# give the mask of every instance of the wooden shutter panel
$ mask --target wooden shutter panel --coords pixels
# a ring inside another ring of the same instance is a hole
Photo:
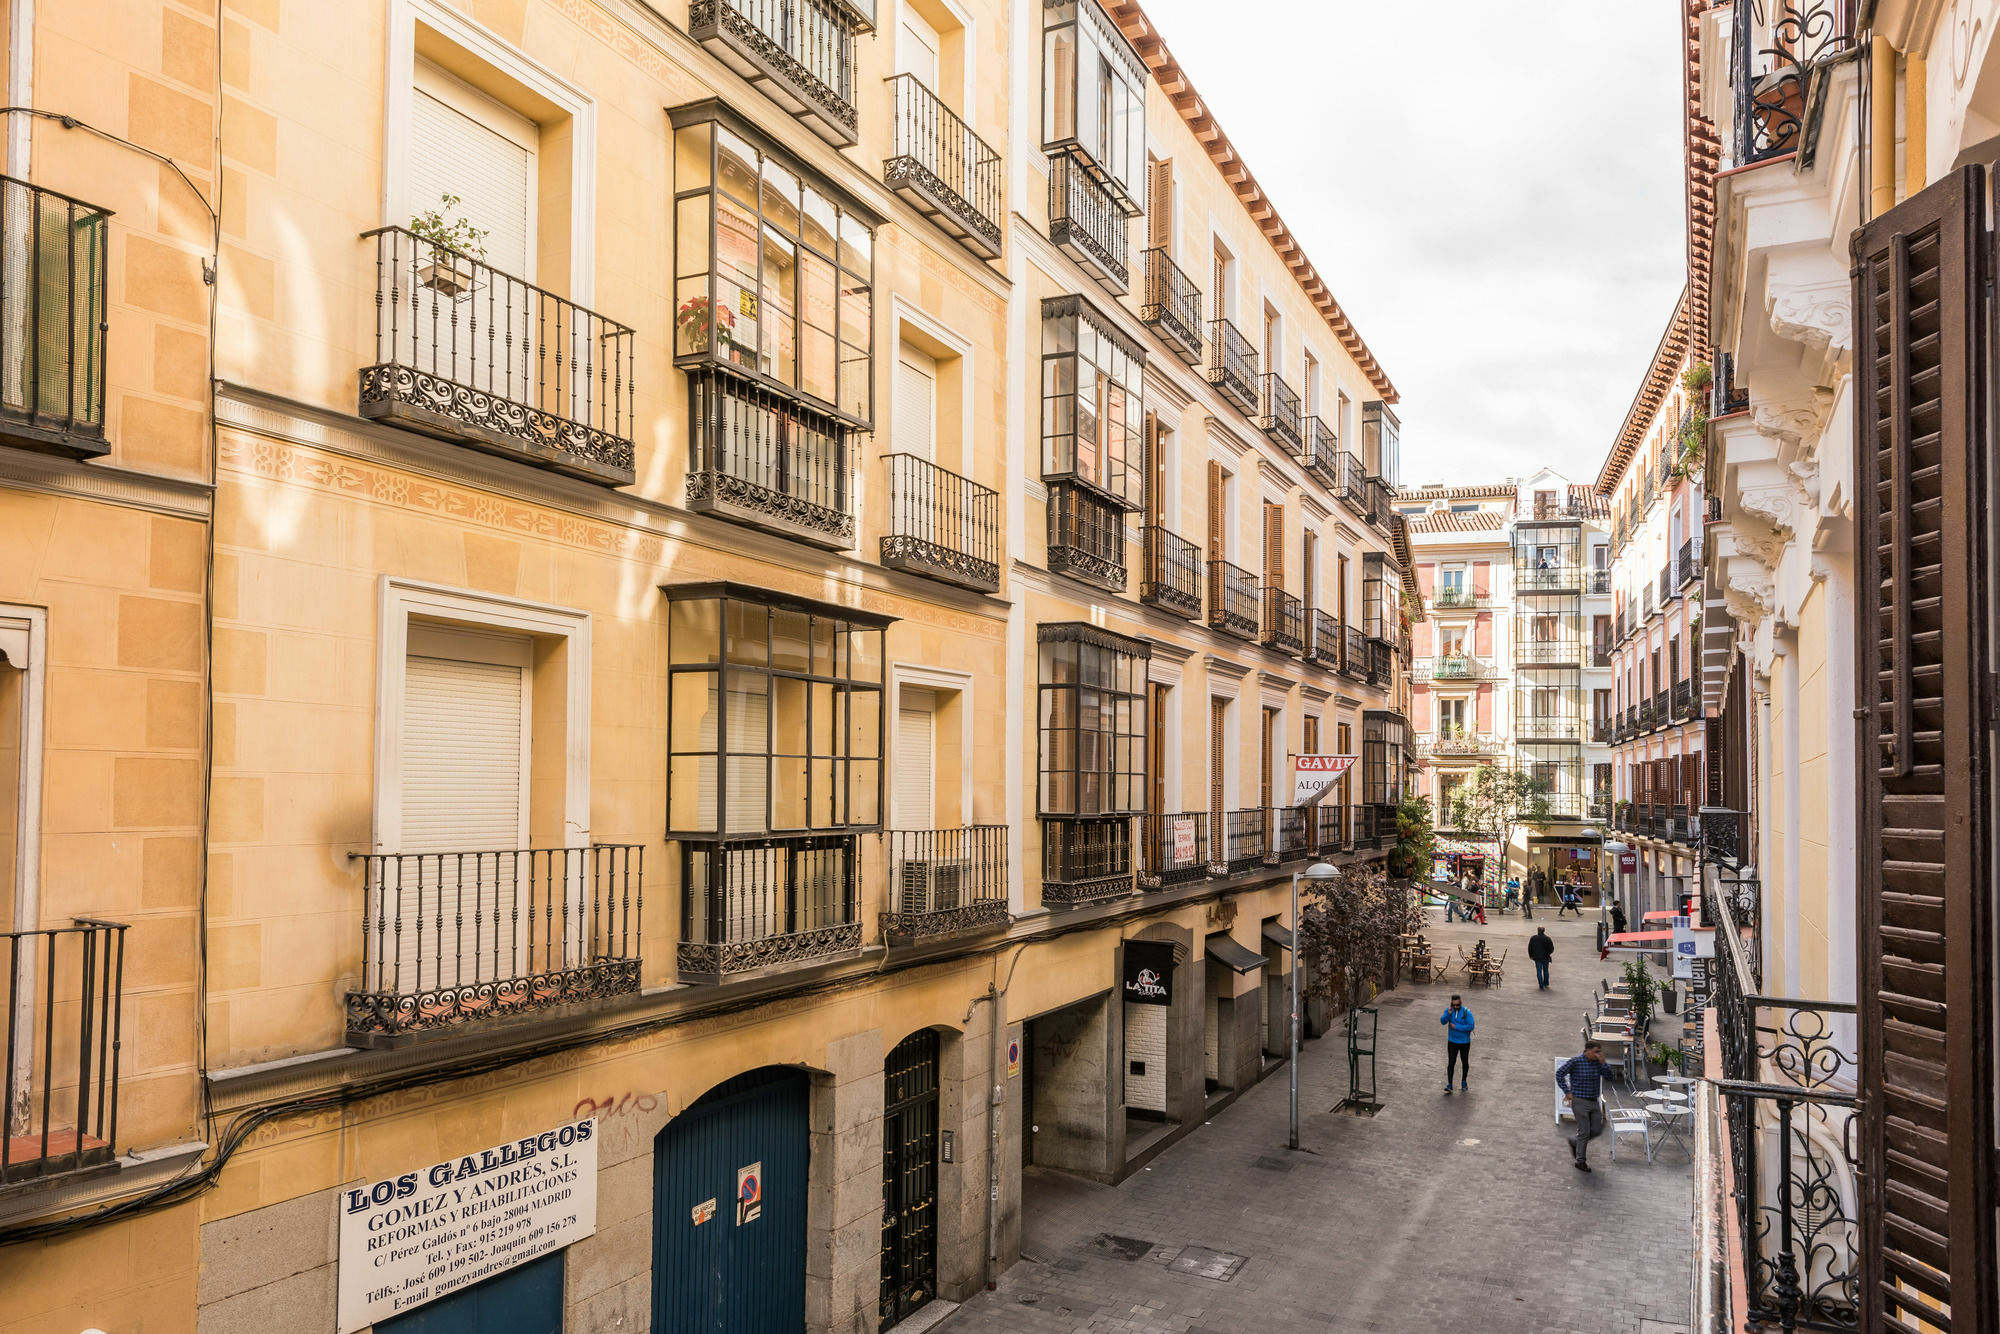
[[[1208,463],[1208,487],[1207,520],[1208,560],[1215,561],[1224,559],[1223,550],[1226,533],[1226,490],[1225,475],[1220,462],[1211,459]]]
[[[1263,507],[1264,521],[1264,549],[1263,558],[1265,583],[1269,586],[1282,588],[1284,581],[1284,509],[1282,505],[1266,502]]]
[[[1858,849],[1862,1329],[1988,1331],[1995,1329],[1991,961],[1987,775],[1988,627],[1983,591],[1986,502],[1982,296],[1989,256],[1980,218],[1985,173],[1974,165],[1936,183],[1862,228],[1853,242],[1855,357],[1858,752],[1860,758]]]
[[[1224,783],[1225,766],[1224,761],[1226,701],[1212,699],[1210,714],[1210,775],[1211,847],[1221,849],[1223,834],[1222,824],[1225,798]],[[1218,852],[1214,859],[1219,861],[1224,859]]]
[[[1172,250],[1173,174],[1172,160],[1153,161],[1149,170],[1147,244],[1149,248],[1165,249],[1170,255]]]
[[[1159,420],[1155,412],[1147,412],[1144,417],[1142,499],[1145,524],[1152,525],[1163,525],[1163,461],[1161,457]]]

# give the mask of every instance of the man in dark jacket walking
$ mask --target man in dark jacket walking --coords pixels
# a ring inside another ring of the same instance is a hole
[[[1536,934],[1528,943],[1527,952],[1535,967],[1539,989],[1547,990],[1549,986],[1549,966],[1553,951],[1553,940],[1547,936],[1545,928],[1537,928]]]
[[[1456,1067],[1460,1077],[1459,1089],[1466,1090],[1469,1086],[1469,1051],[1475,1021],[1471,1011],[1463,1006],[1459,995],[1454,994],[1439,1021],[1447,1028],[1448,1046],[1447,1077],[1444,1091],[1447,1097],[1452,1094],[1452,1073]]]

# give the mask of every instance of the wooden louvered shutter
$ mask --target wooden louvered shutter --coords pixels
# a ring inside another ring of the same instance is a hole
[[[1162,249],[1172,255],[1173,207],[1173,173],[1172,160],[1156,160],[1150,165],[1148,185],[1148,212],[1147,247]]]
[[[1267,586],[1282,588],[1284,581],[1284,507],[1280,504],[1265,502],[1263,507],[1264,525],[1263,557],[1264,579]]]
[[[1222,848],[1225,793],[1225,727],[1227,703],[1220,699],[1211,699],[1210,722],[1210,778],[1211,848]],[[1213,858],[1219,861],[1224,859],[1218,852]]]
[[[1163,525],[1165,480],[1161,455],[1160,428],[1157,413],[1147,412],[1144,418],[1144,473],[1142,481],[1143,511],[1147,525]]]
[[[1211,562],[1224,559],[1223,549],[1226,537],[1226,479],[1221,463],[1211,459],[1208,464],[1207,526],[1208,558]]]
[[[1991,954],[1987,755],[1989,631],[1984,595],[1986,494],[1982,302],[1988,256],[1981,218],[1984,172],[1974,165],[1936,183],[1861,229],[1854,242],[1857,622],[1859,800],[1858,857],[1862,1314],[1864,1330],[1995,1329]]]

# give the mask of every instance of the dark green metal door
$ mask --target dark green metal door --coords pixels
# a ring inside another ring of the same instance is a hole
[[[885,1073],[885,1112],[883,1132],[883,1211],[881,1261],[880,1328],[887,1330],[930,1300],[935,1293],[936,1265],[939,1102],[938,1060],[940,1043],[936,1031],[923,1030],[902,1041],[888,1056]]]
[[[809,1150],[809,1081],[802,1072],[769,1066],[719,1084],[668,1124],[656,1139],[653,1331],[657,1334],[799,1334],[805,1324],[806,1214]]]
[[[557,1251],[516,1267],[412,1311],[375,1324],[375,1334],[563,1334],[563,1252]]]

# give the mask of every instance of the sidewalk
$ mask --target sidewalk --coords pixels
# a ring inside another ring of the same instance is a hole
[[[1453,951],[1484,936],[1492,950],[1509,949],[1506,982],[1491,991],[1450,982],[1405,985],[1380,998],[1378,1117],[1361,1120],[1329,1113],[1346,1091],[1344,1048],[1338,1035],[1308,1044],[1301,1066],[1302,1153],[1286,1150],[1287,1080],[1282,1069],[1122,1185],[1111,1188],[1039,1171],[1028,1174],[1023,1260],[941,1326],[945,1334],[1241,1334],[1245,1331],[1409,1331],[1413,1334],[1667,1334],[1684,1329],[1688,1301],[1690,1172],[1686,1154],[1669,1143],[1651,1165],[1634,1139],[1611,1165],[1608,1135],[1592,1147],[1593,1174],[1577,1173],[1553,1116],[1552,1056],[1575,1054],[1590,989],[1618,965],[1596,959],[1593,919],[1492,917],[1488,926],[1444,925],[1436,913],[1430,936]],[[1477,1018],[1470,1094],[1442,1097],[1445,1050],[1437,1015],[1457,987]],[[1557,939],[1550,991],[1538,992],[1524,946],[1537,925]]]

